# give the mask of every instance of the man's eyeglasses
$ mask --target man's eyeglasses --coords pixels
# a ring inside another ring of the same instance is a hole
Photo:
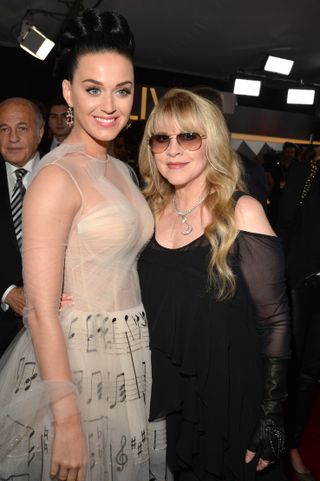
[[[163,153],[168,147],[170,143],[171,139],[175,138],[180,146],[185,150],[194,151],[199,150],[202,144],[202,139],[206,139],[206,135],[201,135],[195,132],[183,132],[176,135],[156,134],[152,135],[149,139],[149,144],[152,154],[158,154]]]

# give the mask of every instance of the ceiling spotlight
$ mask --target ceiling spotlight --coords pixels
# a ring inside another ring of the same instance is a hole
[[[278,57],[272,56],[268,56],[264,69],[266,71],[277,73],[285,75],[289,75],[293,66],[294,62],[294,61]]]
[[[43,34],[34,26],[27,21],[22,21],[21,33],[18,38],[18,40],[20,47],[35,57],[41,60],[44,60],[52,49],[54,47],[55,43],[49,39]]]
[[[233,93],[239,95],[255,96],[258,97],[260,93],[261,85],[261,81],[253,80],[242,79],[236,78],[235,81]]]
[[[315,90],[313,89],[288,89],[287,99],[287,103],[290,104],[296,104],[313,105],[314,101],[315,94]]]

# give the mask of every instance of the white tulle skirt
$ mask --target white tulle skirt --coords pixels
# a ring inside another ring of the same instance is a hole
[[[61,315],[61,322],[65,336],[73,378],[73,387],[77,395],[88,448],[88,463],[86,481],[143,481],[168,479],[165,464],[166,438],[165,421],[148,422],[148,410],[151,387],[151,369],[147,320],[143,306],[139,306],[122,312],[97,313],[80,312],[72,308],[64,309]],[[40,378],[29,331],[26,329],[19,334],[1,360],[0,385],[0,479],[18,479],[22,481],[50,481],[51,448],[54,434],[54,426],[49,402],[48,387]],[[61,387],[57,387],[57,397]],[[54,389],[54,382],[50,388]]]

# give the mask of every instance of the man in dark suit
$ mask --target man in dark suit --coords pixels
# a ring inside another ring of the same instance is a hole
[[[15,218],[13,203],[18,176],[17,169],[22,169],[22,191],[26,189],[30,181],[32,171],[40,159],[38,147],[42,137],[44,128],[44,120],[40,109],[35,103],[24,98],[8,98],[0,103],[0,152],[1,156],[0,165],[0,255],[1,262],[0,283],[0,297],[1,301],[0,316],[0,357],[22,326],[22,313],[25,306],[25,300],[22,279],[22,263],[20,250],[21,238],[21,230]]]

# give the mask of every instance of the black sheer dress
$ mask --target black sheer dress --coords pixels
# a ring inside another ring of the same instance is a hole
[[[263,381],[261,371],[263,357],[289,357],[288,309],[284,276],[282,245],[277,237],[241,231],[237,237],[231,257],[232,265],[237,278],[237,291],[232,299],[217,302],[213,290],[208,288],[207,266],[211,247],[204,235],[181,248],[171,249],[160,246],[154,236],[139,258],[139,270],[143,300],[149,322],[153,377],[150,419],[167,416],[168,454],[168,463],[173,471],[190,470],[199,480],[212,481],[217,479],[238,480],[255,480],[255,464],[244,465],[245,452],[259,415]]]

